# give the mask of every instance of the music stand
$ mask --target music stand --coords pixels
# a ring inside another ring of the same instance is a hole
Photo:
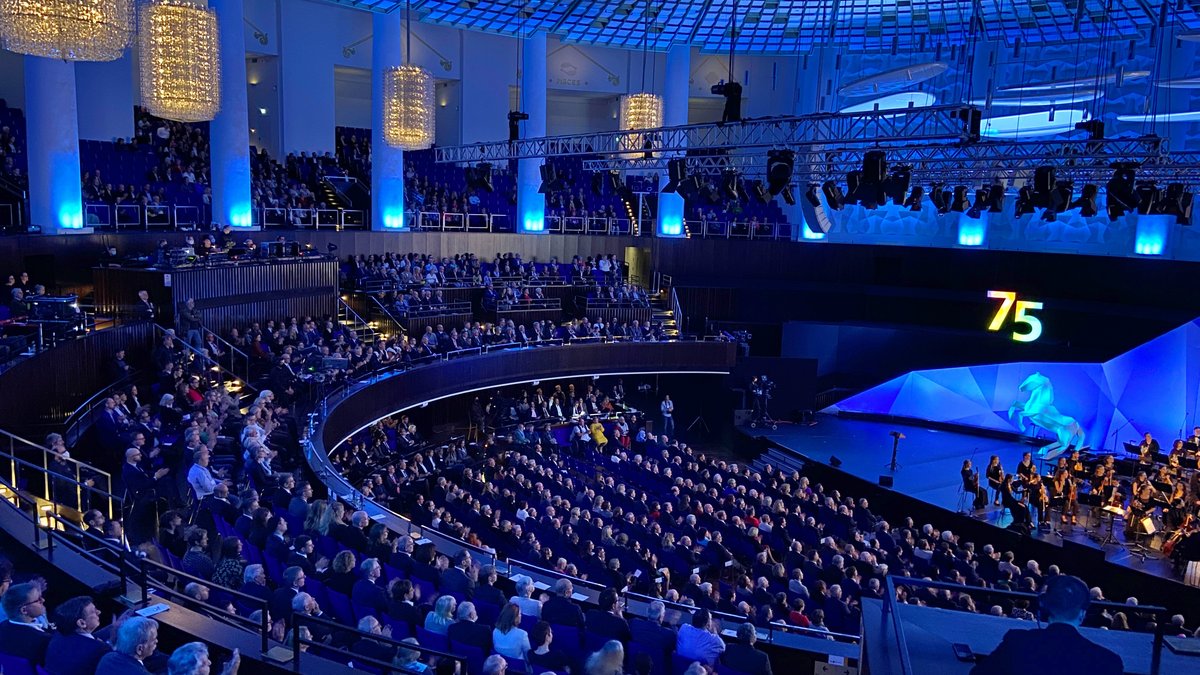
[[[1143,543],[1142,536],[1147,536],[1152,537],[1157,531],[1149,512],[1132,523],[1134,538],[1134,543],[1126,546],[1132,556],[1138,556],[1144,563],[1147,559],[1152,560],[1160,559],[1152,553],[1153,549]],[[1149,530],[1148,532],[1142,530]]]
[[[893,447],[890,462],[885,465],[892,473],[902,468],[902,465],[897,461],[898,447],[899,441],[906,437],[902,432],[893,430],[888,433],[893,439]]]
[[[1106,513],[1109,517],[1109,525],[1108,530],[1104,537],[1097,539],[1094,534],[1088,536],[1099,542],[1101,548],[1107,545],[1112,544],[1123,546],[1123,544],[1116,539],[1114,531],[1116,517],[1124,513],[1120,507],[1107,506],[1100,507],[1100,524],[1096,531],[1103,530],[1103,518]]]

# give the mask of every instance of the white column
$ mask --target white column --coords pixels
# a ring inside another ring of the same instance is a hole
[[[372,81],[371,228],[377,231],[396,231],[409,229],[410,224],[405,221],[405,196],[403,151],[388,145],[384,139],[384,74],[386,70],[403,64],[403,12],[395,11],[387,14],[375,13],[373,21],[372,54]]]
[[[663,95],[663,124],[668,127],[686,125],[688,121],[688,110],[690,67],[690,45],[673,45],[668,51],[666,57],[666,74]],[[658,212],[657,235],[661,237],[683,237],[686,233],[683,223],[685,219],[685,202],[683,197],[677,193],[659,193],[658,198]],[[660,176],[660,185],[666,185],[669,176],[664,171]]]
[[[247,98],[247,77],[244,35],[244,0],[210,0],[209,5],[217,14],[220,42],[221,105],[218,113],[210,124],[210,159],[212,183],[212,220],[215,225],[248,228],[253,226],[252,216],[250,150]]]
[[[546,136],[546,122],[547,46],[545,33],[540,32],[526,39],[523,46],[521,92],[521,111],[529,115],[529,119],[523,122],[522,138],[535,138]],[[544,162],[540,157],[518,160],[517,183],[517,217],[516,232],[539,233],[545,232],[545,196],[538,192],[541,183],[540,168]]]
[[[84,228],[81,184],[75,66],[72,62],[29,56],[24,56],[30,214],[30,224],[40,226],[46,234],[66,234],[91,232],[90,228]]]

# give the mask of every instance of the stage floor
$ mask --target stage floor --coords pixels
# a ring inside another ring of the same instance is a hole
[[[829,465],[833,455],[843,462],[838,469],[875,483],[881,475],[892,475],[896,491],[954,512],[958,509],[961,462],[968,457],[982,473],[991,455],[998,455],[1006,472],[1014,471],[1024,452],[1037,452],[1036,447],[1021,442],[978,436],[967,433],[929,429],[908,424],[851,419],[819,413],[813,426],[780,422],[777,430],[739,427],[740,431],[751,436],[763,436],[815,462]],[[1120,520],[1113,532],[1121,545],[1104,546],[1108,561],[1161,577],[1175,579],[1166,560],[1141,559],[1128,553]],[[1101,547],[1084,531],[1088,507],[1082,506],[1078,526],[1062,530],[1062,537],[1095,548]],[[978,518],[999,528],[1007,527],[1012,520],[1005,510],[990,505]],[[888,470],[893,440],[888,434],[895,429],[906,435],[900,442],[897,460],[900,466],[894,473]],[[1061,541],[1055,532],[1047,530],[1034,532],[1034,538],[1057,544]],[[1151,543],[1154,549],[1161,548],[1161,538],[1157,535]],[[1162,556],[1155,550],[1154,557]]]

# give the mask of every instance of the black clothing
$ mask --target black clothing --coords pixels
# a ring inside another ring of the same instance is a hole
[[[993,652],[979,661],[971,671],[971,675],[983,675],[1021,673],[1025,675],[1084,675],[1120,675],[1124,671],[1122,659],[1115,653],[1081,635],[1076,628],[1068,624],[1052,623],[1041,629],[1014,629],[1007,632],[1001,642]]]

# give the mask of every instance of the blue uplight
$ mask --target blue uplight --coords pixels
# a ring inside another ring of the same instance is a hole
[[[545,231],[545,221],[541,214],[536,214],[529,213],[522,220],[522,231],[529,233],[539,233]]]
[[[230,206],[230,211],[228,215],[228,222],[232,227],[239,228],[250,228],[253,224],[251,209],[250,205],[244,204],[239,204]]]
[[[675,218],[671,218],[663,221],[660,225],[659,235],[665,237],[678,237],[683,236],[683,225],[682,220]]]
[[[405,229],[403,210],[390,210],[383,213],[383,225],[385,229]]]
[[[1164,253],[1171,226],[1175,223],[1175,216],[1169,215],[1139,215],[1137,219],[1134,251],[1137,255],[1148,256],[1158,256]]]
[[[986,240],[987,222],[986,214],[980,214],[981,218],[972,218],[964,214],[959,218],[958,225],[958,245],[968,247],[976,247],[983,246]]]
[[[83,216],[81,203],[67,203],[61,205],[58,214],[58,227],[64,229],[83,229]]]

